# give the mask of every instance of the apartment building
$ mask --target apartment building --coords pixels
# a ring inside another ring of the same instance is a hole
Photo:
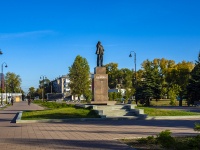
[[[59,77],[52,81],[50,82],[52,82],[52,86],[54,93],[63,93],[65,97],[66,96],[70,95],[70,90],[69,85],[70,81],[67,75],[62,75],[64,76]]]

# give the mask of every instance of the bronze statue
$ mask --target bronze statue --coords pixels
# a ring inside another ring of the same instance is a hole
[[[96,48],[97,60],[97,67],[102,67],[103,65],[103,58],[104,50],[103,46],[102,46],[100,41],[99,40],[96,46],[97,50]]]

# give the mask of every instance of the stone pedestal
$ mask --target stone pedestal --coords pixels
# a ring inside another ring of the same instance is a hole
[[[106,68],[104,67],[96,67],[94,70],[94,76],[92,82],[92,86],[93,100],[90,102],[93,104],[107,104],[108,102],[108,74],[106,74]]]

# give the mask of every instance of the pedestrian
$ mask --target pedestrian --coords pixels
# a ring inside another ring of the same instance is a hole
[[[11,103],[13,106],[14,101],[13,96],[11,99]]]

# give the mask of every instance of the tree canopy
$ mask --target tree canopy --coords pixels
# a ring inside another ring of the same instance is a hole
[[[17,74],[11,72],[7,72],[5,77],[5,81],[7,86],[7,92],[14,93],[22,92],[21,91],[21,83],[22,81],[19,75],[15,75]]]
[[[173,97],[173,102],[178,96],[180,99],[179,103],[180,107],[182,104],[182,100],[186,95],[186,88],[188,84],[190,73],[194,66],[193,62],[189,62],[183,61],[177,64],[172,60],[168,60],[163,58],[161,59],[154,59],[153,61],[147,60],[145,60],[142,64],[142,69],[137,72],[138,78],[136,94],[138,99],[142,99],[148,106],[151,98],[158,99],[165,97]]]
[[[77,95],[79,98],[82,94],[83,95],[88,98],[90,98],[90,96],[88,96],[92,93],[89,91],[91,82],[90,77],[90,68],[86,59],[87,58],[84,58],[79,55],[75,58],[75,60],[71,67],[69,67],[69,77],[70,83],[69,85],[71,92],[72,95]]]
[[[30,87],[29,90],[28,95],[32,98],[36,97],[35,96],[35,92],[36,92],[34,87]]]
[[[199,53],[198,60],[197,60],[194,68],[191,72],[191,78],[189,79],[189,83],[187,87],[187,91],[188,101],[189,104],[194,104],[194,101],[200,101],[200,51]]]
[[[161,76],[159,72],[158,64],[152,62],[148,60],[147,60],[142,64],[143,68],[142,80],[138,84],[136,91],[136,99],[143,99],[146,104],[146,105],[150,105],[150,99],[154,98],[159,99],[161,96]]]

